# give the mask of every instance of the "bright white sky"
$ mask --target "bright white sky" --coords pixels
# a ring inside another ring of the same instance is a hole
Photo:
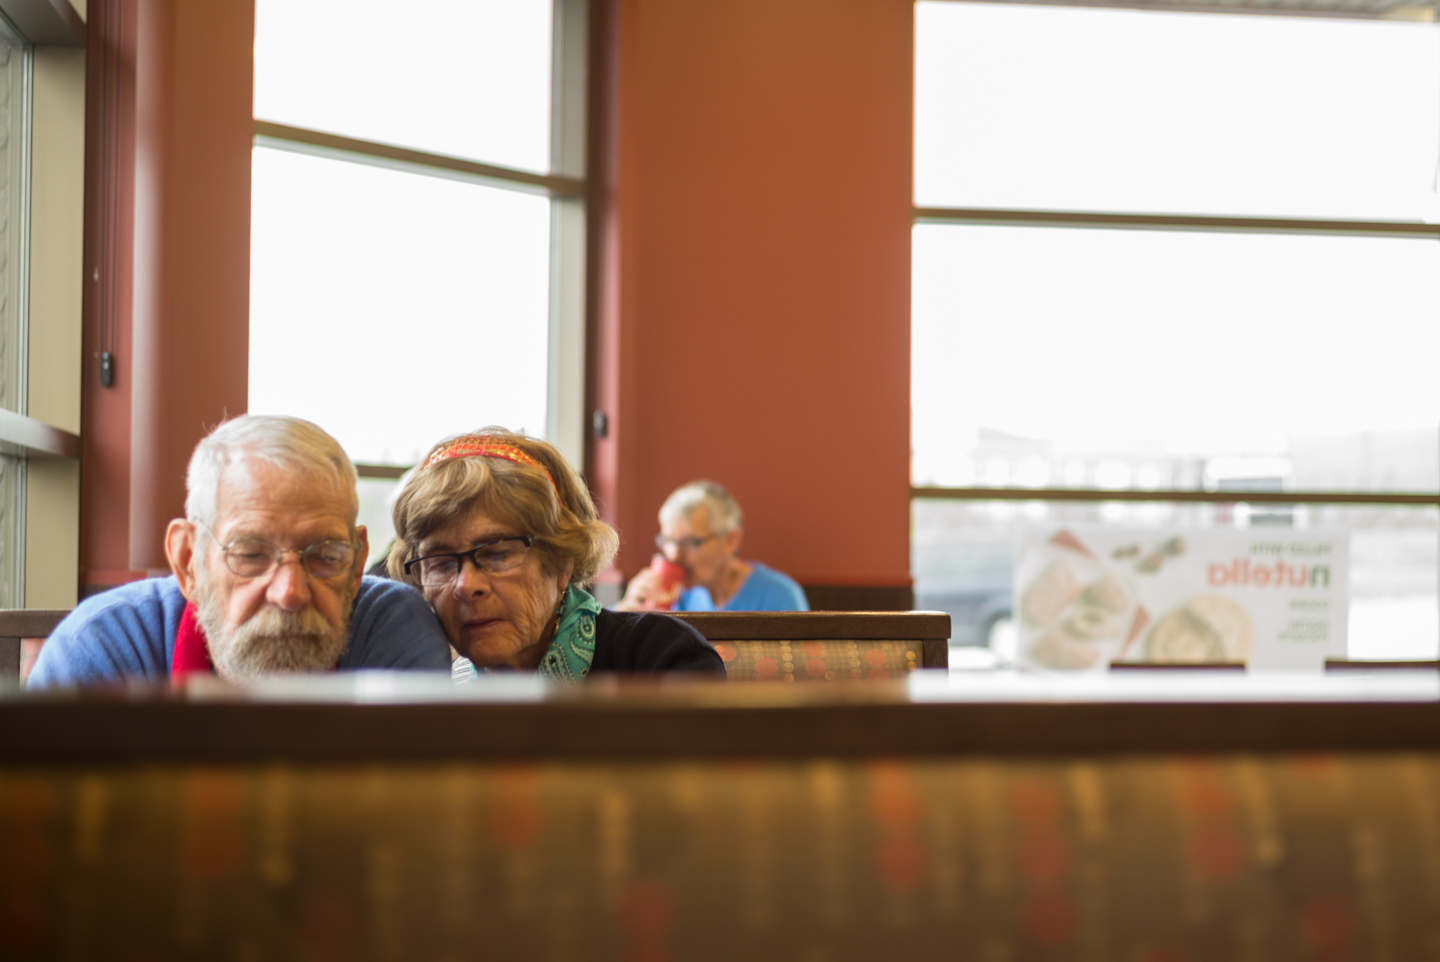
[[[544,197],[326,160],[280,150],[255,149],[253,163],[250,410],[255,413],[288,413],[313,420],[337,438],[356,461],[409,465],[445,436],[493,424],[544,435],[547,379],[550,202]]]
[[[404,0],[402,16],[393,0],[258,0],[256,12],[255,116],[260,119],[545,173],[549,167],[552,9],[550,0]]]
[[[338,438],[357,462],[411,464],[446,435],[494,424],[544,435],[548,365],[550,204],[547,198],[257,147],[253,158],[250,410],[311,418]],[[406,0],[404,17],[379,0],[258,0],[254,113],[261,119],[542,172],[549,167],[551,3],[547,0]]]
[[[1288,437],[1440,425],[1440,244],[1434,241],[1114,231],[922,226],[914,230],[913,422],[916,482],[955,483],[978,426],[1087,446],[1122,448],[1155,441],[1180,454],[1283,453]],[[917,4],[916,200],[920,205],[1440,220],[1434,177],[1440,149],[1440,29],[1437,25],[927,2]]]
[[[1426,241],[924,226],[914,232],[913,420],[916,481],[951,481],[979,426],[1106,447],[1157,441],[1174,450],[1205,454],[1281,452],[1289,435],[1440,425],[1440,244]],[[1426,24],[1158,13],[926,1],[916,4],[916,202],[923,205],[1116,210],[1440,220],[1434,181],[1440,150],[1440,26]],[[549,208],[545,199],[261,149],[255,152],[250,409],[300,412],[335,432],[357,460],[408,463],[442,435],[492,422],[544,432]],[[339,18],[333,0],[261,0],[257,5],[256,117],[540,171],[548,168],[550,4],[547,0],[413,0],[420,14],[396,20],[379,0],[350,0]],[[312,359],[324,356],[345,374],[318,389]],[[389,23],[384,51],[375,48],[374,23]]]
[[[1392,219],[1440,221],[1440,200],[1433,188],[1440,143],[1440,26],[1424,23],[1132,11],[922,0],[916,8],[916,201],[922,206],[977,206]]]

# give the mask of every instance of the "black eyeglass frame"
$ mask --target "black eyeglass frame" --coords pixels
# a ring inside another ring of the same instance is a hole
[[[463,552],[439,552],[408,560],[402,566],[404,574],[408,577],[414,577],[419,581],[420,575],[411,575],[415,567],[425,561],[442,558],[454,558],[458,566],[455,572],[447,581],[425,587],[436,587],[444,584],[458,576],[463,569],[464,561],[468,560],[478,570],[488,574],[499,573],[487,570],[480,562],[478,555],[482,550],[507,541],[522,541],[526,549],[533,548],[536,538],[528,535],[499,537],[483,542]],[[511,568],[502,570],[515,570]]]
[[[241,537],[222,543],[211,529],[203,523],[196,521],[195,526],[203,530],[220,551],[227,568],[238,577],[250,579],[266,577],[282,565],[287,554],[298,555],[302,569],[310,576],[321,580],[330,580],[350,573],[359,550],[358,544],[354,541],[327,540],[313,543],[301,549],[283,548],[263,538]],[[234,546],[243,543],[265,546],[270,549],[270,566],[262,572],[249,574],[236,569],[231,550]],[[331,574],[324,574],[313,571],[310,566],[311,561],[318,558],[318,550],[333,546],[345,547],[350,553],[350,557],[338,572]]]

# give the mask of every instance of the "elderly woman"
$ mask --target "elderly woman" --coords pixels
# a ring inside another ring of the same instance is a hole
[[[392,577],[419,587],[436,612],[454,647],[471,662],[466,671],[472,678],[478,669],[529,670],[558,681],[575,682],[597,672],[700,672],[724,675],[723,663],[708,642],[689,625],[661,614],[609,612],[584,590],[612,560],[619,542],[616,533],[601,520],[581,479],[554,447],[543,441],[491,427],[479,433],[451,439],[433,449],[400,494],[393,511],[397,539],[386,564]]]

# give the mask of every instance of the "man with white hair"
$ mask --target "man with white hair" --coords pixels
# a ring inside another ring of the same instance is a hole
[[[665,559],[685,571],[685,584],[668,589],[654,566],[640,571],[629,581],[624,598],[614,606],[617,610],[738,611],[802,611],[810,609],[802,588],[790,577],[758,562],[740,559],[739,551],[743,533],[743,516],[739,505],[729,492],[716,482],[700,480],[679,487],[666,499],[659,512],[660,532],[655,541]]]
[[[315,424],[291,417],[241,416],[220,425],[196,447],[187,472],[186,518],[171,520],[166,533],[166,553],[173,575],[126,584],[85,600],[51,633],[28,680],[28,687],[109,682],[127,678],[160,679],[212,673],[233,682],[274,674],[370,668],[449,671],[451,661],[447,638],[421,593],[404,584],[362,575],[368,544],[366,529],[357,525],[356,471],[339,444]]]

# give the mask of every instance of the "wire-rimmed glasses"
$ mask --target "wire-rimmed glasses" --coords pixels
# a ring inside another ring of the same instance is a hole
[[[350,573],[357,553],[357,547],[353,542],[337,541],[316,542],[301,549],[282,548],[263,539],[244,537],[222,544],[208,526],[196,522],[219,548],[229,570],[241,578],[257,578],[266,576],[282,564],[287,554],[297,554],[305,571],[312,576],[324,580]]]

